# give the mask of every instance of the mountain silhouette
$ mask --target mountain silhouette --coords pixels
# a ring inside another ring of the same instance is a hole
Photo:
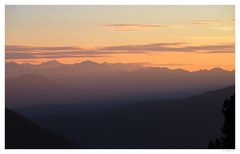
[[[94,66],[101,65],[97,63],[92,61],[86,60],[88,61],[84,61],[78,64],[81,64],[79,65],[90,66]]]
[[[164,67],[147,67],[139,64],[103,63],[97,63],[90,61],[72,64],[62,64],[56,61],[51,61],[36,65],[28,64],[6,63],[6,106],[23,115],[32,121],[37,122],[41,127],[66,137],[81,145],[81,148],[189,148],[208,148],[208,142],[221,137],[221,128],[224,122],[224,118],[221,112],[224,100],[233,94],[235,90],[235,71],[227,71],[220,68],[214,68],[209,70],[189,71],[181,69],[171,69]]]
[[[113,103],[118,104],[124,102],[131,102],[164,99],[182,98],[198,94],[207,91],[222,88],[234,84],[235,78],[235,71],[227,71],[220,68],[214,68],[210,70],[202,70],[190,72],[182,69],[172,69],[156,67],[147,67],[138,64],[104,63],[97,63],[90,61],[86,61],[74,64],[61,64],[57,67],[48,67],[50,68],[41,67],[41,65],[51,63],[59,63],[54,61],[50,61],[39,65],[26,64],[6,63],[6,91],[7,89],[6,99],[11,100],[12,101],[7,101],[7,105],[18,104],[22,106],[52,103],[65,104],[63,103],[79,104],[77,103],[92,104],[104,103],[109,104]],[[42,99],[36,100],[28,98],[30,96],[38,96]],[[38,78],[34,78],[33,75],[47,78],[49,81]],[[36,80],[33,82],[27,82],[27,80]],[[40,97],[45,93],[47,97]],[[29,79],[29,73],[33,79]],[[23,81],[27,84],[22,85]],[[16,90],[20,90],[20,92],[16,92]],[[42,83],[37,85],[36,83]],[[46,85],[45,87],[41,85]],[[21,93],[21,95],[16,95]],[[28,95],[30,93],[33,95]]]
[[[81,97],[83,94],[85,98],[90,97],[91,93],[86,91],[79,88],[73,88],[66,86],[60,84],[47,77],[42,75],[32,74],[27,74],[18,77],[12,78],[7,78],[6,81],[6,85],[5,89],[6,93],[6,106],[12,108],[21,107],[31,105],[42,104],[46,104],[66,102],[74,102],[74,100],[82,101],[86,101]]]
[[[218,136],[221,136],[221,128],[224,122],[224,118],[221,112],[224,100],[233,94],[235,90],[235,86],[231,86],[225,88],[207,92],[202,94],[185,98],[179,99],[152,101],[134,103],[117,107],[110,109],[101,109],[97,111],[87,112],[76,112],[43,116],[36,116],[31,118],[50,130],[67,137],[75,141],[80,144],[82,148],[123,148],[127,149],[140,148],[162,148],[181,149],[185,148],[196,149],[208,148],[208,141],[212,140]]]
[[[51,61],[44,62],[38,65],[40,66],[38,67],[43,68],[52,68],[61,67],[59,66],[64,65],[56,60],[53,60]]]
[[[8,149],[70,149],[79,148],[78,144],[75,143],[66,138],[51,132],[41,127],[37,124],[28,120],[28,119],[9,109],[5,109],[5,148]]]

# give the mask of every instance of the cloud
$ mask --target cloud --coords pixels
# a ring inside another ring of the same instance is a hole
[[[101,48],[101,50],[110,51],[131,51],[132,53],[139,52],[198,52],[203,53],[201,52],[210,53],[234,53],[235,51],[235,44],[231,43],[232,44],[223,44],[209,45],[191,46],[186,44],[188,43],[180,42],[177,42],[173,43],[158,43],[154,44],[136,45],[131,45],[113,46],[109,47]]]
[[[166,25],[150,24],[135,24],[123,23],[119,23],[117,24],[110,24],[100,25],[100,26],[113,29],[113,30],[120,31],[125,31],[138,30],[142,29],[157,28],[167,28],[170,26]]]
[[[142,28],[149,27],[169,27],[165,25],[160,25],[146,24],[106,24],[108,25],[104,25],[102,26],[115,27],[144,27]]]
[[[25,53],[21,52],[20,53],[18,52],[9,52],[11,53],[6,52],[5,57],[7,59],[30,59],[37,58],[37,57],[30,53],[27,53],[23,52]]]
[[[149,44],[131,45],[109,46],[96,48],[92,50],[84,49],[77,47],[43,47],[21,46],[5,46],[6,51],[5,55],[6,59],[24,59],[45,58],[68,58],[91,57],[109,57],[115,54],[144,54],[156,52],[184,52],[207,53],[235,53],[235,43],[225,44],[204,45],[194,46],[189,44],[185,42],[172,42],[170,43],[157,43]]]
[[[215,25],[220,23],[224,21],[225,20],[219,20],[213,19],[211,20],[194,20],[191,22],[189,23],[191,24],[204,25],[213,25],[214,24]]]
[[[129,45],[113,46],[101,48],[101,50],[112,51],[120,50],[124,50],[136,52],[136,51],[140,52],[138,51],[157,51],[169,49],[172,47],[170,46],[176,46],[186,44],[188,43],[182,42],[173,42],[171,43],[157,43],[151,44],[135,45]]]
[[[213,28],[219,30],[224,31],[234,31],[235,29],[235,27],[233,26],[226,26],[224,27],[215,27]]]
[[[188,46],[187,45],[186,50],[194,52],[205,53],[234,53],[235,51],[235,44],[217,44],[215,45],[210,45],[194,46]]]
[[[98,53],[97,51],[93,50],[83,50],[82,48],[78,47],[69,46],[59,47],[60,46],[52,47],[40,47],[26,46],[12,45],[9,45],[5,46],[6,53],[5,55],[6,59],[25,59],[44,58],[64,58],[91,57],[103,57],[104,52]]]
[[[111,57],[108,55],[65,55],[67,56],[61,55],[44,55],[40,57],[43,58],[87,58],[102,57]]]
[[[90,57],[109,57],[114,54],[125,53],[130,53],[130,51],[113,51],[115,52],[109,51],[101,51],[97,49],[93,50],[88,50],[77,47],[41,47],[23,46],[15,45],[5,46],[6,52],[5,56],[7,60],[8,59],[25,59],[44,58],[71,58]]]
[[[39,51],[44,50],[55,50],[53,51],[60,50],[82,50],[81,48],[77,47],[70,46],[54,47],[37,47],[27,46],[11,45],[7,45],[5,48],[6,51],[37,51],[41,50]]]
[[[99,26],[112,29],[112,30],[119,31],[133,31],[146,29],[159,28],[180,28],[187,27],[185,26],[189,24],[200,25],[219,25],[229,21],[233,22],[236,20],[234,19],[229,20],[225,19],[204,19],[200,20],[191,20],[191,21],[187,23],[183,23],[167,24],[145,24],[127,23],[119,23],[107,24],[99,25]]]
[[[7,59],[28,59],[45,58],[75,58],[92,57],[109,57],[109,55],[99,55],[95,53],[96,54],[83,54],[63,53],[65,54],[61,53],[36,53],[20,52],[6,52],[5,57]]]

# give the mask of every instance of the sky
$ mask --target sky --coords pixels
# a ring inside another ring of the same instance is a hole
[[[175,69],[180,68],[188,70],[210,69],[214,67],[220,67],[227,70],[234,70],[235,66],[235,8],[231,5],[208,5],[203,6],[199,5],[193,6],[176,5],[168,6],[161,5],[149,6],[82,6],[63,5],[41,6],[7,5],[5,9],[5,53],[6,61],[13,61],[19,63],[39,63],[51,60],[57,60],[63,63],[77,63],[88,60],[97,62],[126,63],[137,63],[152,66],[166,67]]]

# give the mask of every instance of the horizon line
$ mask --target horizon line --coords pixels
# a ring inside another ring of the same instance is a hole
[[[147,63],[122,63],[116,62],[118,63],[106,62],[107,61],[101,62],[97,62],[89,60],[84,60],[79,62],[73,63],[64,63],[60,62],[57,60],[49,60],[39,63],[24,62],[20,63],[18,62],[5,60],[5,63],[14,63],[19,65],[26,64],[35,65],[35,66],[43,64],[50,62],[55,62],[64,65],[70,65],[81,64],[87,62],[95,63],[98,64],[102,65],[103,64],[130,64],[134,65],[134,64],[145,67],[158,68],[165,68],[171,70],[183,70],[189,72],[193,72],[202,71],[207,70],[205,71],[210,71],[214,69],[221,69],[225,71],[231,72],[235,71],[235,69],[229,70],[225,69],[220,66],[214,66],[208,69],[204,69],[190,70],[185,69],[178,67],[179,68],[175,68],[165,67],[168,66],[175,65],[174,63],[164,64],[163,63],[161,67],[161,64],[153,65],[147,65]],[[192,64],[176,64],[176,66],[179,65],[194,65]],[[231,66],[233,66],[232,64]]]

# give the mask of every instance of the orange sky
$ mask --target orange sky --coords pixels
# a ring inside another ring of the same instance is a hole
[[[201,6],[196,6],[6,6],[6,61],[37,63],[50,60],[57,60],[64,63],[74,63],[89,60],[97,62],[130,63],[144,63],[145,65],[169,67],[170,68],[181,68],[189,70],[208,69],[215,67],[220,67],[232,71],[235,67],[235,23],[234,6]]]

